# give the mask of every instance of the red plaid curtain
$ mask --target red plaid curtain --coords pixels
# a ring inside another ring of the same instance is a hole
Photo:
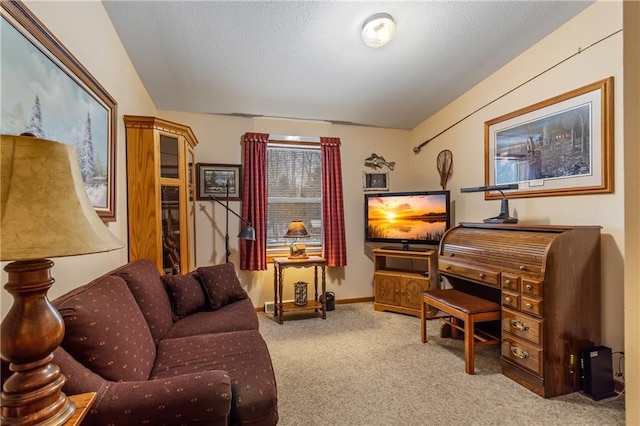
[[[323,244],[323,256],[327,261],[327,266],[332,267],[347,266],[344,211],[340,148],[341,142],[339,138],[320,137],[322,169],[322,195],[323,199],[322,214]]]
[[[240,240],[240,270],[267,270],[266,253],[267,190],[267,182],[266,178],[267,162],[266,156],[269,134],[257,133],[245,133],[244,138],[244,157],[242,199],[242,217],[248,220],[256,230],[256,241]]]

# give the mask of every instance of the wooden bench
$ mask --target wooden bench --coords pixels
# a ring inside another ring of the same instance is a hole
[[[451,325],[451,338],[457,338],[458,330],[464,332],[465,370],[467,374],[474,374],[475,370],[474,358],[476,346],[486,346],[500,343],[500,338],[483,331],[475,330],[475,324],[482,322],[500,320],[501,316],[501,307],[496,303],[453,289],[435,289],[422,292],[421,321],[421,336],[423,344],[427,342],[427,331],[426,322],[435,319],[441,319]],[[458,325],[458,320],[464,321],[464,326]],[[438,311],[445,313],[439,315]]]

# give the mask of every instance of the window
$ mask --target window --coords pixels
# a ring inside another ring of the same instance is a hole
[[[321,223],[322,211],[322,178],[321,153],[319,144],[290,144],[270,141],[267,150],[267,252],[281,251],[295,241],[284,237],[292,220],[302,220],[310,236],[299,241],[307,246],[308,250],[320,249],[322,241]]]

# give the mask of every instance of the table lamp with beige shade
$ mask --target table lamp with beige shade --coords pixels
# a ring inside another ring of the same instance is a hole
[[[286,235],[285,233],[284,238],[293,238],[294,240],[290,247],[290,254],[289,259],[308,259],[306,252],[306,245],[296,242],[300,238],[309,238],[310,236],[307,231],[302,221],[296,220],[291,222],[288,229]]]
[[[54,350],[61,344],[64,334],[64,323],[60,315],[47,298],[47,292],[55,280],[51,277],[52,257],[63,257],[110,251],[124,246],[113,236],[94,210],[84,187],[75,148],[69,145],[28,136],[1,135],[0,192],[0,261],[13,261],[4,267],[9,279],[4,287],[13,297],[13,305],[2,321],[1,330],[1,358],[10,363],[11,375],[4,383],[1,396],[1,421],[3,425],[61,425],[73,415],[75,407],[62,391],[65,380],[58,366],[52,363]]]

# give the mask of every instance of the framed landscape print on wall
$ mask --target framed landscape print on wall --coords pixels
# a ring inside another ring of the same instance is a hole
[[[116,102],[60,41],[42,24],[21,1],[1,1],[0,33],[2,41],[2,49],[0,55],[0,72],[2,89],[0,131],[4,134],[32,133],[37,137],[72,145],[76,148],[84,185],[95,210],[104,221],[115,221],[116,119]]]
[[[206,200],[210,199],[209,194],[218,199],[224,200],[227,199],[227,185],[228,187],[228,200],[235,200],[237,201],[241,199],[241,165],[218,164],[198,163],[197,167],[198,183],[197,200]]]
[[[373,173],[363,172],[363,191],[389,191],[389,173]]]
[[[486,122],[485,127],[485,186],[518,183],[519,189],[509,192],[509,198],[600,193],[613,192],[613,76]],[[503,197],[497,192],[486,192],[485,199],[495,199]]]

